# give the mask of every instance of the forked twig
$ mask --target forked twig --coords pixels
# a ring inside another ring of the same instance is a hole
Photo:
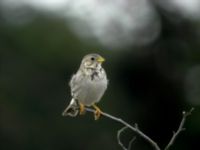
[[[161,150],[160,148],[155,141],[154,141],[149,137],[143,133],[143,132],[138,129],[138,128],[136,123],[135,127],[132,126],[120,118],[116,117],[104,112],[101,112],[101,115],[105,117],[109,118],[116,121],[117,122],[121,123],[122,124],[126,127],[130,129],[136,133],[143,138],[152,145],[152,148],[153,146],[155,150]],[[93,112],[94,114],[95,110],[88,108],[86,108],[86,111],[91,112]]]
[[[182,119],[178,128],[176,132],[173,132],[173,135],[171,139],[167,145],[164,149],[164,150],[168,150],[173,144],[180,133],[186,129],[183,127],[185,123],[186,119],[190,114],[191,116],[191,114],[194,109],[195,108],[191,108],[190,111],[187,112],[183,111],[182,115],[183,115]]]
[[[120,139],[121,134],[124,130],[128,128],[129,127],[125,126],[124,127],[119,130],[118,129],[117,136],[118,144],[121,146],[123,150],[127,150],[127,149],[123,144]]]

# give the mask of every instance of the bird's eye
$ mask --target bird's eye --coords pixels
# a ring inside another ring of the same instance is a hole
[[[91,60],[94,61],[96,59],[93,57],[91,57]]]

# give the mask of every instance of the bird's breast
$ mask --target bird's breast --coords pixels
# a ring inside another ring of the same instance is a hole
[[[91,76],[87,76],[89,77],[85,78],[81,84],[81,87],[78,95],[76,96],[78,96],[78,100],[85,105],[89,106],[99,101],[103,95],[107,87],[107,81],[106,76],[103,78],[97,80],[96,77],[94,77],[93,81]]]

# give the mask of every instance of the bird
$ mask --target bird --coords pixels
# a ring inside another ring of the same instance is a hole
[[[106,90],[107,89],[108,81],[106,73],[102,65],[105,60],[101,55],[94,53],[90,54],[88,54],[84,56],[81,62],[80,66],[78,70],[72,77],[69,83],[69,85],[71,89],[71,94],[72,98],[69,104],[63,112],[62,114],[63,116],[67,116],[76,117],[80,112],[80,116],[81,115],[85,114],[86,110],[84,109],[87,107],[92,107],[95,109],[94,114],[94,120],[98,120],[101,115],[101,110],[96,104],[100,101]]]

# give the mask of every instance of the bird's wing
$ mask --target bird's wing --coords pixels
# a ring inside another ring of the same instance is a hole
[[[78,71],[77,73],[73,75],[69,83],[71,90],[71,94],[74,98],[74,94],[80,89],[80,82],[82,81],[83,77],[81,74],[82,73]]]

